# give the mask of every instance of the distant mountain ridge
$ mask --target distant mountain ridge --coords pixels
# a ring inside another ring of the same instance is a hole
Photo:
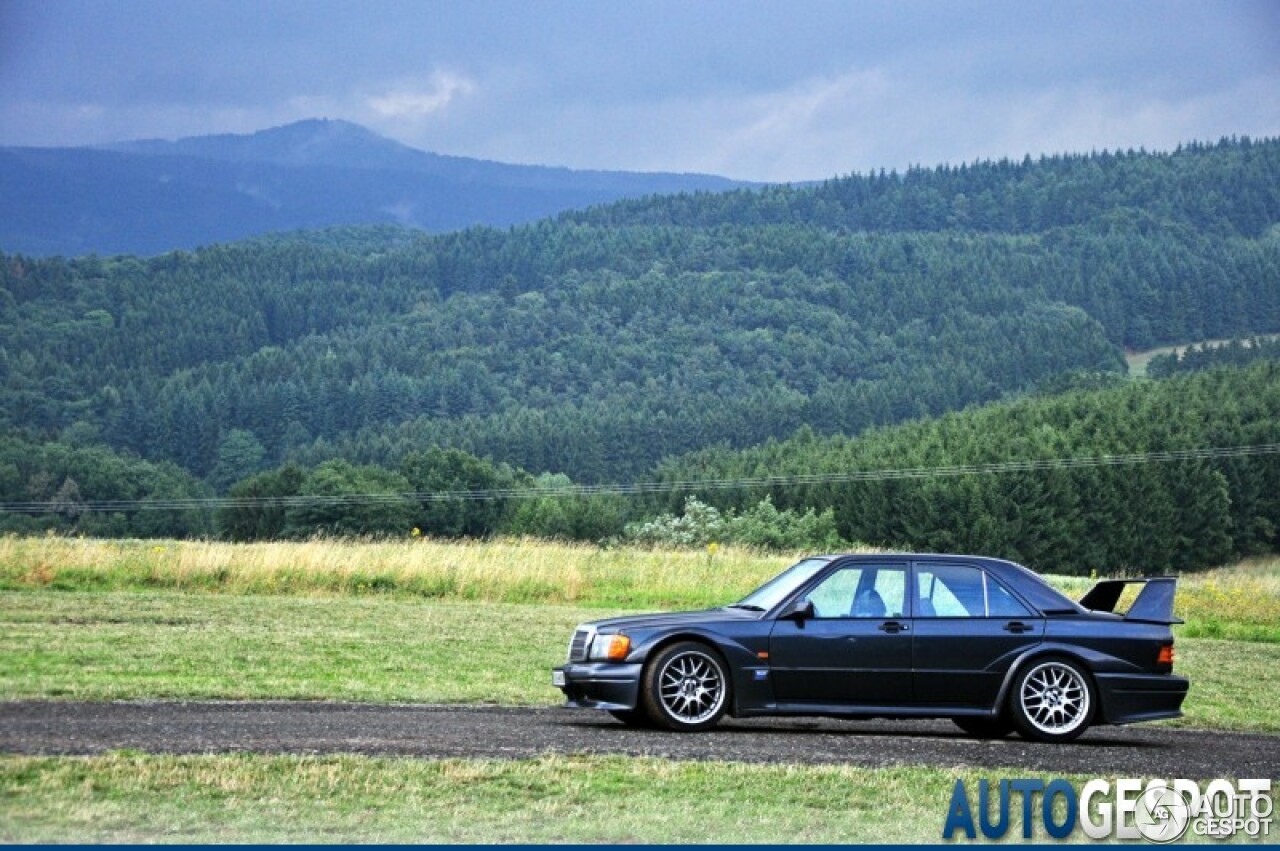
[[[0,148],[0,250],[40,255],[102,253],[150,254],[281,231],[342,225],[395,224],[441,233],[474,225],[509,226],[592,205],[654,194],[725,190],[751,185],[711,175],[598,171],[510,164],[423,152],[346,121],[314,119],[244,135],[224,134],[175,140],[137,140],[89,148]]]
[[[499,185],[538,188],[574,188],[602,190],[629,187],[645,193],[688,190],[691,183],[698,189],[721,190],[750,184],[710,175],[573,169],[538,165],[522,165],[433,153],[409,147],[351,122],[331,119],[310,119],[249,134],[221,134],[175,140],[142,140],[103,145],[99,149],[147,155],[188,156],[231,162],[252,162],[301,167],[322,166],[411,172]]]

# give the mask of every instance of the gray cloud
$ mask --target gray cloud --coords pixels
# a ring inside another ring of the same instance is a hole
[[[556,5],[476,0],[463,4],[405,2],[128,0],[123,2],[0,0],[0,144],[79,144],[126,138],[248,131],[314,115],[348,118],[423,149],[496,159],[586,167],[708,171],[755,179],[810,179],[856,170],[1107,147],[1168,147],[1189,139],[1280,134],[1280,6],[1268,2],[980,3],[706,2]]]

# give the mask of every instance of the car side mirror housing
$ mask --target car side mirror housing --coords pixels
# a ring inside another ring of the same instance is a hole
[[[815,608],[811,600],[805,598],[796,601],[789,605],[783,613],[781,618],[801,621],[815,617]]]

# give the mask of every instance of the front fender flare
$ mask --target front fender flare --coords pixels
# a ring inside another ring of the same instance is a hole
[[[641,640],[628,656],[626,661],[646,664],[654,653],[671,644],[683,641],[692,641],[706,644],[718,652],[726,663],[731,683],[731,697],[730,714],[736,715],[740,698],[753,682],[745,671],[761,664],[753,651],[737,641],[708,629],[694,627],[657,632]]]

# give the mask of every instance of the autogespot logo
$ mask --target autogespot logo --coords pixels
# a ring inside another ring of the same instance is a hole
[[[1158,843],[1172,842],[1190,833],[1199,839],[1225,839],[1240,835],[1254,840],[1269,837],[1274,804],[1270,779],[1213,780],[1202,789],[1196,781],[1182,779],[1145,781],[1130,778],[1113,781],[1091,780],[1078,792],[1068,780],[1009,779],[977,781],[977,799],[972,801],[963,781],[957,778],[942,831],[943,840],[962,834],[972,840],[980,833],[988,839],[1002,839],[1019,820],[1023,839],[1032,839],[1038,826],[1049,838],[1065,839],[1078,829],[1089,839],[1143,839]]]
[[[1140,797],[1134,812],[1134,824],[1141,837],[1154,842],[1165,843],[1181,838],[1185,833],[1191,818],[1191,805],[1183,793],[1172,788],[1153,784],[1147,787]]]

